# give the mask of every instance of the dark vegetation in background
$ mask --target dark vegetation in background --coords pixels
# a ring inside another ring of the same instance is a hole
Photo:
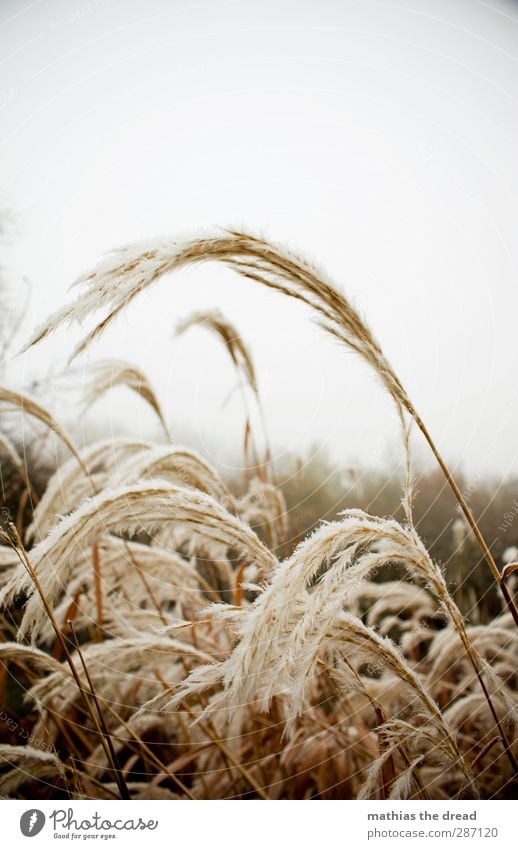
[[[318,452],[312,452],[311,459],[292,458],[287,460],[279,475],[279,480],[287,505],[290,528],[290,535],[282,553],[287,557],[296,545],[323,520],[331,521],[344,509],[359,508],[378,516],[393,516],[404,523],[403,510],[401,506],[402,480],[399,476],[381,471],[362,471],[358,469],[340,467]],[[432,556],[444,569],[451,589],[460,607],[470,620],[484,622],[501,612],[501,603],[490,574],[481,564],[480,550],[468,533],[460,550],[453,526],[460,520],[456,502],[439,469],[418,474],[415,485],[414,514],[416,528]],[[0,433],[7,436],[25,462],[32,491],[30,497],[24,479],[0,442],[0,508],[6,508],[22,535],[32,516],[32,497],[39,498],[44,492],[53,467],[44,436],[35,433],[31,444],[20,444],[9,425],[0,419]],[[513,478],[501,483],[489,477],[471,485],[468,478],[458,475],[459,484],[469,498],[471,508],[497,562],[502,564],[504,551],[518,544],[518,511],[514,506],[518,501],[518,478]],[[401,577],[401,571],[387,567],[378,576],[378,580],[391,580]],[[241,487],[230,482],[230,487],[236,491]]]
[[[393,516],[404,523],[404,514],[401,506],[402,478],[379,471],[362,472],[355,469],[341,469],[317,452],[307,464],[293,462],[282,486],[289,513],[292,546],[304,538],[305,534],[316,527],[321,519],[333,520],[342,509],[362,508],[377,516]],[[492,576],[482,565],[480,550],[468,533],[460,550],[456,540],[453,526],[460,516],[456,502],[441,472],[437,469],[420,473],[415,481],[414,518],[418,532],[432,556],[443,568],[457,602],[465,614],[474,620],[487,621],[500,612],[501,604]],[[461,474],[457,474],[458,483],[468,500],[481,531],[490,544],[494,558],[500,565],[506,549],[518,545],[518,511],[514,506],[518,501],[518,479],[514,477],[502,483],[489,477],[472,482]],[[392,579],[401,574],[386,570],[378,579]]]

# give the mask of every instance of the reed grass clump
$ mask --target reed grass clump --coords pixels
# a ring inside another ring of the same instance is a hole
[[[512,593],[513,563],[502,576],[458,488],[399,379],[363,318],[321,269],[285,248],[244,232],[226,231],[182,240],[162,239],[117,250],[78,281],[79,295],[35,332],[28,344],[36,344],[61,325],[100,315],[71,356],[82,353],[133,299],[161,277],[184,266],[208,260],[222,262],[238,274],[307,306],[323,329],[367,362],[395,403],[401,422],[407,469],[403,521],[350,508],[291,547],[288,513],[282,490],[276,484],[269,450],[236,493],[201,455],[170,440],[166,417],[148,380],[135,365],[104,360],[85,371],[87,406],[115,384],[132,388],[155,410],[164,430],[166,445],[121,438],[98,441],[80,450],[44,406],[19,392],[0,390],[0,401],[23,409],[59,435],[73,455],[58,465],[23,530],[4,514],[0,543],[0,594],[3,640],[0,644],[0,689],[9,738],[0,748],[0,794],[18,799],[57,793],[73,798],[314,798],[404,799],[505,797],[516,780],[517,735],[516,610]],[[430,555],[413,524],[409,430],[414,422],[427,440],[502,593],[502,610],[486,625],[467,623],[450,590],[448,576]],[[204,324],[223,343],[239,375],[259,402],[259,382],[251,354],[237,331],[220,313],[200,313],[182,321],[177,331]],[[3,440],[28,489],[29,474],[20,455]],[[378,581],[386,568],[398,571],[399,578]]]

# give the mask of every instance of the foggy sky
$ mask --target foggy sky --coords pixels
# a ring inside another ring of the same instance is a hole
[[[243,227],[286,243],[320,262],[366,317],[440,447],[470,474],[518,472],[518,391],[517,380],[518,252],[516,203],[518,184],[518,4],[469,0],[355,0],[225,0],[217,2],[99,0],[23,2],[3,0],[0,5],[0,199],[18,219],[8,261],[32,281],[32,302],[24,333],[62,303],[74,278],[108,249],[137,239],[229,225]],[[150,376],[168,413],[173,433],[192,430],[209,455],[230,453],[242,441],[243,415],[231,366],[212,335],[196,328],[177,341],[171,337],[176,322],[193,310],[218,306],[238,328],[254,353],[267,418],[276,450],[304,451],[314,442],[327,447],[335,461],[377,463],[397,453],[397,417],[374,376],[352,355],[322,334],[304,308],[209,264],[171,276],[144,294],[84,359],[115,356],[133,360]],[[64,364],[78,332],[63,332],[12,364],[8,379],[15,387]],[[152,421],[138,401],[121,391],[97,413],[146,433]]]

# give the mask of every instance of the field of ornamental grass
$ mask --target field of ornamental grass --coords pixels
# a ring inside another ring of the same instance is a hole
[[[40,488],[33,482],[34,453],[3,428],[0,449],[13,489],[2,510],[0,561],[0,797],[20,799],[447,799],[510,798],[516,790],[518,616],[514,594],[517,567],[511,558],[503,568],[413,403],[367,324],[324,271],[298,254],[245,232],[220,231],[200,238],[163,238],[116,250],[77,281],[76,297],[34,333],[25,347],[40,345],[59,326],[95,321],[73,350],[71,360],[88,349],[130,302],[163,277],[174,287],[176,269],[208,261],[223,264],[247,286],[268,286],[273,308],[280,296],[300,301],[325,332],[364,361],[392,399],[400,425],[406,471],[395,513],[380,516],[346,503],[331,521],[312,522],[312,530],[295,534],[283,486],[269,450],[265,416],[260,435],[246,422],[243,443],[248,465],[241,482],[227,482],[201,455],[171,440],[167,415],[146,376],[132,363],[105,359],[85,367],[84,402],[87,409],[116,384],[132,389],[155,411],[163,436],[155,443],[112,437],[80,447],[36,394],[0,387],[0,410],[16,409],[62,444],[62,461]],[[415,486],[410,445],[410,434],[428,446],[455,507],[457,550],[468,544],[479,553],[476,569],[492,594],[491,616],[466,617],[447,567],[434,558],[418,532],[414,514]],[[221,313],[195,313],[176,326],[179,334],[199,325],[225,345],[249,402],[261,409],[260,388],[247,344]]]

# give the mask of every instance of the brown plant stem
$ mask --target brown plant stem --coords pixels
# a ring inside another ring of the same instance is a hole
[[[413,416],[416,423],[428,444],[444,475],[474,535],[486,561],[500,589],[509,610],[517,627],[518,627],[518,611],[511,597],[494,559],[473,515],[460,490],[420,416],[414,411]]]
[[[487,755],[494,745],[501,739],[497,736],[495,736],[484,746],[475,759],[472,764],[472,768],[474,768],[478,765],[485,755]]]
[[[141,748],[145,753],[150,761],[158,768],[159,772],[170,777],[180,789],[189,799],[194,801],[195,798],[187,787],[172,770],[158,758],[141,737],[120,715],[111,705],[107,704],[106,706],[108,710],[117,721],[131,734],[133,739]],[[128,748],[133,748],[137,753],[139,750],[136,746],[132,746],[132,741],[127,741]]]
[[[109,749],[95,712],[92,707],[88,693],[77,671],[62,631],[57,622],[26,551],[22,543],[15,525],[9,521],[8,526],[8,532],[4,534],[6,539],[15,552],[31,578],[42,601],[46,613],[51,623],[64,654],[66,660],[78,689],[82,696],[89,714],[96,729],[99,734],[107,759],[111,762]],[[123,778],[120,786],[121,798],[130,799],[130,797]],[[118,775],[115,764],[113,764],[115,775]]]
[[[98,538],[96,538],[92,547],[92,562],[97,618],[96,629],[96,638],[97,642],[103,642],[103,600],[102,595],[101,568]]]
[[[77,636],[72,622],[70,619],[68,623],[76,650],[81,662],[88,684],[90,690],[89,695],[93,700],[97,712],[103,740],[104,737],[109,753],[109,758],[114,770],[114,774],[122,799],[129,799],[131,798],[116,754],[110,734],[107,727],[91,677],[78,641]]]
[[[249,770],[244,765],[239,762],[228,748],[212,729],[209,724],[198,721],[199,727],[204,731],[214,744],[222,753],[227,760],[236,768],[263,800],[270,800],[269,796],[251,774]],[[182,705],[192,719],[196,719],[196,715],[184,701]]]
[[[504,577],[500,573],[492,555],[471,511],[453,477],[420,416],[416,412],[410,402],[407,409],[421,431],[441,469],[483,553],[485,559],[500,588],[515,622],[518,627],[518,613],[505,585]],[[477,656],[470,642],[461,616],[456,604],[448,595],[445,604],[470,661],[500,735],[495,740],[500,739],[506,755],[514,772],[518,774],[518,764],[512,752],[509,741],[502,726],[483,678]],[[409,445],[408,432],[405,426],[401,404],[397,404],[402,427],[407,462],[406,469],[406,490],[405,511],[409,525],[413,528],[411,504],[410,484]]]

